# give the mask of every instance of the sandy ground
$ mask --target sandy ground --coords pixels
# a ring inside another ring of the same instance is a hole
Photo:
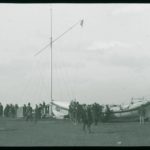
[[[73,125],[70,121],[64,121],[54,120],[44,121],[40,121],[36,124],[32,122],[27,122],[22,120],[18,120],[6,119],[2,118],[1,120],[0,118],[0,146],[150,146],[150,122],[146,122],[144,125],[140,125],[138,122],[110,123],[101,123],[97,126],[92,125],[92,129],[93,133],[89,134],[88,132],[86,133],[82,131],[82,124],[77,125]]]

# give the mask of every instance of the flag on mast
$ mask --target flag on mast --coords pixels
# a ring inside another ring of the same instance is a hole
[[[80,23],[81,27],[83,27],[83,24],[84,20],[82,19]]]

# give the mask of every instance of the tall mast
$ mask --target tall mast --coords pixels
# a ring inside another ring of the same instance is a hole
[[[53,93],[52,87],[53,89],[53,81],[52,83],[53,77],[53,71],[52,73],[53,69],[53,59],[52,55],[53,49],[53,41],[52,43],[53,39],[53,37],[52,33],[53,35],[52,28],[53,30],[52,26],[53,28],[52,23],[52,8],[50,9],[51,23],[51,33],[50,42],[51,56],[50,55],[51,59],[51,114],[52,112],[52,103],[53,99],[53,95],[52,91]]]
[[[50,61],[51,65],[50,64],[51,68],[51,86],[50,84],[51,88],[51,93],[50,97],[51,101],[50,99],[51,103],[51,109],[50,107],[51,114],[52,116],[52,110],[53,94],[53,43],[60,39],[61,38],[67,33],[74,28],[79,24],[80,24],[82,28],[83,24],[83,20],[84,19],[80,20],[74,24],[64,32],[57,37],[58,38],[53,39],[53,34],[52,30],[53,30],[52,18],[53,20],[52,15],[53,15],[52,12],[52,6],[50,9],[50,25],[51,23],[50,31],[51,29],[50,34],[50,43],[49,43],[44,47],[36,53],[35,54],[34,56],[36,56],[40,54],[42,52],[48,47],[50,46],[50,50],[51,50],[50,54],[51,62]]]

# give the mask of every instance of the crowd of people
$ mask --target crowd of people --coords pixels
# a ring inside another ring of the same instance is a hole
[[[78,124],[82,123],[83,125],[83,129],[85,132],[87,128],[90,133],[91,131],[91,125],[93,124],[98,125],[99,122],[103,122],[108,121],[113,117],[113,114],[109,105],[101,105],[97,103],[90,104],[81,104],[77,101],[76,100],[72,100],[70,103],[67,118],[69,118],[75,125]],[[38,105],[36,104],[34,109],[29,102],[26,106],[26,104],[23,105],[22,110],[22,117],[27,121],[34,121],[36,122],[41,119],[45,118],[50,115],[49,114],[50,108],[49,110],[49,105],[44,102],[41,105],[41,103]],[[5,108],[0,102],[0,117],[14,118],[17,117],[17,111],[19,108],[18,104],[12,105],[14,104],[6,104]],[[144,124],[145,113],[145,109],[143,105],[142,105],[139,110],[139,116],[140,124]]]
[[[30,120],[34,120],[36,121],[40,119],[45,118],[48,113],[49,115],[49,105],[45,104],[45,103],[44,101],[42,105],[41,102],[38,106],[37,103],[34,109],[29,102],[27,105],[25,103],[22,108],[23,110],[23,117],[26,121]],[[17,117],[17,111],[19,107],[18,104],[12,105],[14,104],[6,104],[5,108],[0,102],[0,117],[13,118]]]
[[[91,125],[94,123],[96,125],[99,123],[97,122],[109,120],[112,114],[112,112],[107,104],[105,108],[104,107],[103,105],[98,105],[100,104],[96,103],[90,105],[84,104],[80,104],[79,102],[75,101],[71,101],[70,105],[69,106],[69,117],[70,119],[74,124],[83,123],[83,129],[85,132],[86,128],[87,128],[90,133],[91,131]]]
[[[4,117],[2,116],[7,117],[14,117],[12,118],[16,117],[17,113],[18,106],[16,103],[15,105],[11,104],[6,104],[6,105],[4,108],[3,106],[0,102],[0,117]]]
[[[37,122],[39,119],[46,118],[47,114],[49,114],[49,105],[46,105],[44,101],[43,104],[39,104],[38,106],[37,103],[34,110],[31,106],[29,102],[28,105],[25,105],[24,103],[23,110],[23,117],[24,117],[26,121],[31,120],[31,121],[34,120]]]
[[[109,105],[105,105],[105,106],[97,104],[99,103],[94,103],[90,105],[85,104],[81,104],[77,101],[71,101],[70,105],[69,106],[69,117],[70,119],[75,125],[78,124],[82,123],[83,125],[83,129],[85,132],[87,128],[90,133],[91,131],[91,125],[93,124],[97,125],[100,122],[107,122],[114,118],[114,114]],[[145,107],[144,105],[141,105],[138,110],[139,114],[139,120],[140,124],[144,124],[145,116],[146,112]]]

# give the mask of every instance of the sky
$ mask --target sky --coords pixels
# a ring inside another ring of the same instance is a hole
[[[29,102],[34,105],[44,101],[50,103],[50,76],[51,78],[50,65],[51,58],[50,51],[50,47],[46,48],[43,52],[36,56],[34,56],[37,52],[50,42],[51,29],[50,8],[52,8],[53,23],[53,39],[56,38],[78,21],[84,19],[83,27],[80,26],[80,23],[53,44],[53,99],[59,101],[65,101],[70,102],[73,98],[82,103],[92,103],[97,102],[100,104],[120,104],[130,102],[132,97],[150,97],[150,46],[149,42],[150,38],[150,4],[102,4],[97,4],[0,4],[0,91],[0,100],[3,104],[10,103],[22,105]]]

